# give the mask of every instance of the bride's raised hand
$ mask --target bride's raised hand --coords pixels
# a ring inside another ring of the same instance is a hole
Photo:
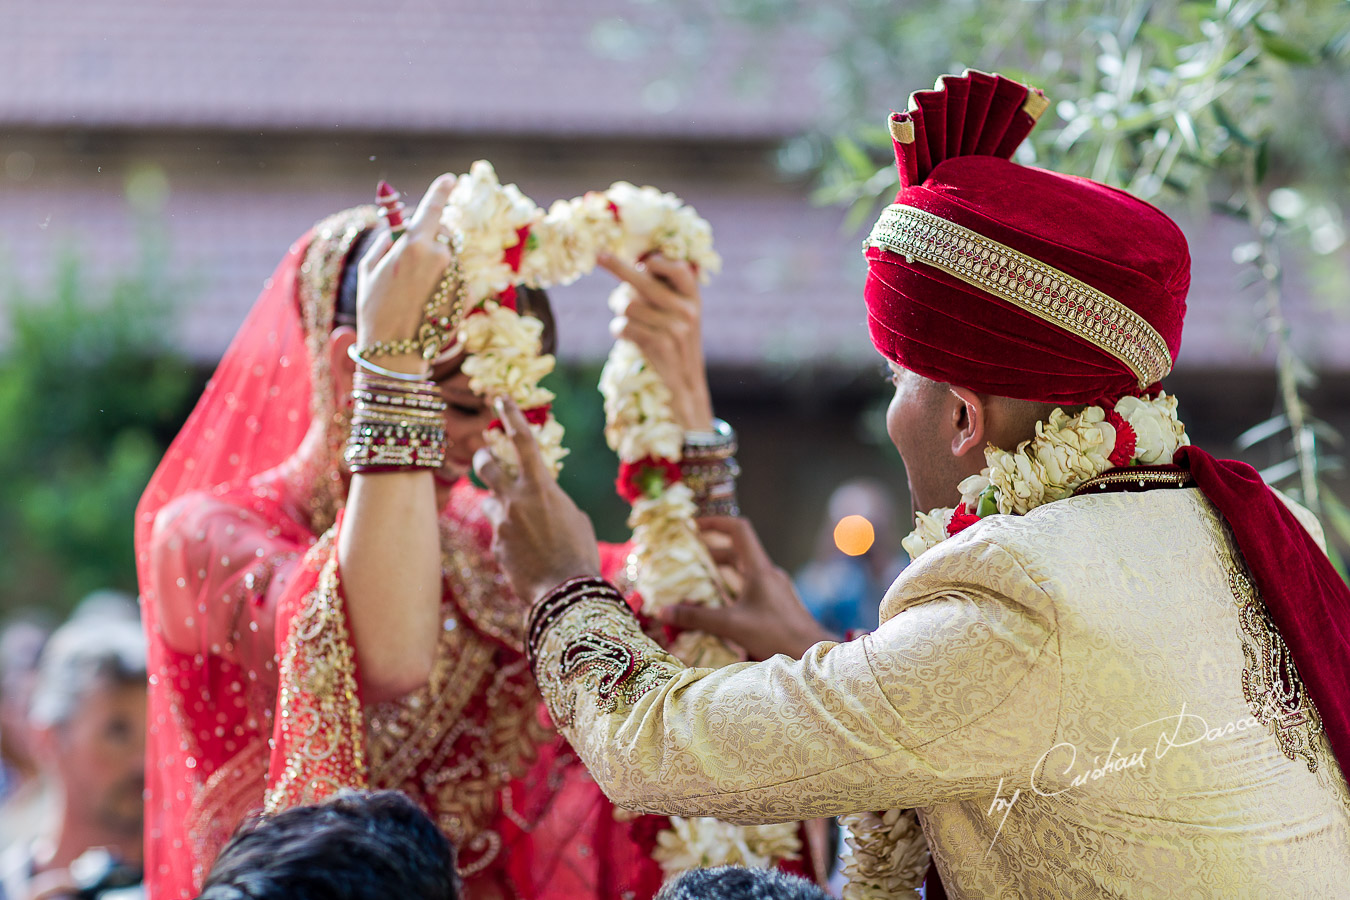
[[[379,342],[390,344],[416,337],[424,319],[426,301],[435,292],[453,256],[440,222],[441,215],[455,183],[454,175],[446,174],[436,178],[422,198],[408,224],[406,232],[397,240],[393,240],[387,228],[378,235],[360,261],[358,269],[357,313],[357,350],[366,350]],[[429,371],[429,364],[417,350],[399,354],[379,354],[379,365],[407,372],[423,374]]]

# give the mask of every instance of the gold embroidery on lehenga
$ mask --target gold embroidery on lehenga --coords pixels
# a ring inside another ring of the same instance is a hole
[[[1244,665],[1242,680],[1243,693],[1255,717],[1274,737],[1282,753],[1291,760],[1304,760],[1310,772],[1318,771],[1316,741],[1322,730],[1320,717],[1308,696],[1284,641],[1271,620],[1250,579],[1243,573],[1230,571],[1229,583],[1238,606]]]
[[[460,877],[470,877],[493,864],[503,841],[491,828],[503,804],[503,792],[511,779],[522,776],[535,756],[536,747],[551,734],[537,719],[541,699],[519,651],[524,617],[520,602],[506,588],[491,557],[471,539],[470,510],[454,511],[442,524],[442,562],[446,584],[440,613],[444,624],[431,677],[426,687],[396,701],[370,709],[367,721],[373,787],[399,789],[423,799],[440,828],[457,845]]]
[[[329,554],[315,590],[305,598],[303,608],[291,624],[279,670],[280,686],[278,702],[281,738],[286,751],[286,763],[276,785],[268,793],[265,808],[268,815],[296,805],[316,802],[344,787],[366,787],[366,771],[364,723],[357,695],[354,656],[338,584],[338,563],[331,536],[327,536],[315,552]]]

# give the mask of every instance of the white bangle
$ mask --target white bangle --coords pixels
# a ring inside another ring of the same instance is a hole
[[[396,372],[379,366],[360,356],[357,345],[353,344],[348,347],[347,355],[355,362],[357,366],[378,375],[404,382],[426,382],[430,379],[427,375]]]

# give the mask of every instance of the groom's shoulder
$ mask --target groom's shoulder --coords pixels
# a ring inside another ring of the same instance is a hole
[[[1150,569],[1154,558],[1166,555],[1174,566],[1176,557],[1210,555],[1224,548],[1218,514],[1196,489],[1159,490],[1139,493],[1106,493],[1067,498],[1041,507],[1024,516],[994,515],[983,519],[925,552],[905,569],[887,594],[887,600],[971,589],[987,591],[1029,604],[1037,594],[1057,595],[1078,581],[1109,579],[1124,568]]]

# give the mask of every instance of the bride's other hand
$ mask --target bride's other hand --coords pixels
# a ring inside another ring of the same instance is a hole
[[[620,311],[610,323],[611,335],[635,343],[672,393],[672,415],[686,431],[712,431],[712,410],[701,337],[702,298],[693,265],[654,254],[634,266],[607,254],[601,254],[598,263],[624,282],[616,291]]]
[[[494,528],[493,550],[518,597],[532,604],[553,588],[574,576],[600,576],[599,550],[592,523],[551,476],[530,427],[516,404],[508,399],[496,400],[498,414],[521,462],[513,476],[487,448],[479,449],[474,457],[475,471],[494,496],[485,500],[482,507]]]

